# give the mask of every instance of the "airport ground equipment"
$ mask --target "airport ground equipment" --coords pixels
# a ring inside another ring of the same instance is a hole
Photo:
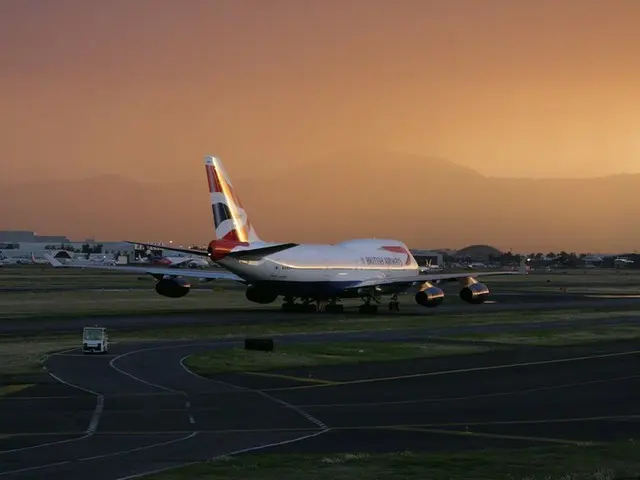
[[[107,353],[108,351],[109,341],[106,329],[101,327],[85,327],[83,330],[83,345],[82,349],[83,353]]]

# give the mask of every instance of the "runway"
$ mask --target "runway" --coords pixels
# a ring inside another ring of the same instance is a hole
[[[52,380],[9,396],[0,396],[0,478],[68,478],[121,479],[236,452],[256,450],[309,452],[427,450],[433,451],[599,442],[636,437],[640,413],[640,345],[637,341],[562,348],[520,347],[481,354],[424,359],[371,365],[322,367],[278,371],[277,376],[226,374],[209,380],[191,373],[182,364],[187,355],[240,344],[232,341],[208,342],[151,342],[113,345],[110,355],[85,356],[74,350],[49,356],[47,364]],[[404,332],[285,334],[277,341],[294,342],[359,339],[411,340]],[[412,340],[434,339],[432,330],[412,335]]]
[[[282,313],[279,302],[268,308],[253,308],[248,301],[246,308],[218,308],[212,298],[212,309],[206,312],[159,314],[123,316],[63,317],[58,318],[52,317],[37,319],[0,319],[0,335],[41,335],[43,331],[50,333],[78,333],[88,324],[96,324],[121,331],[180,326],[239,325],[269,323],[286,323],[310,319],[309,313]],[[401,312],[393,312],[389,315],[401,317],[420,315],[426,318],[437,317],[443,313],[466,313],[481,314],[514,310],[525,311],[539,311],[572,308],[640,308],[640,295],[626,295],[613,296],[558,293],[539,293],[501,292],[492,294],[489,302],[482,305],[469,305],[454,301],[442,305],[433,309],[427,309],[416,304],[411,296],[402,296]],[[343,316],[361,316],[354,307],[347,307]],[[329,314],[313,314],[323,319],[332,318]],[[380,315],[387,315],[384,303],[380,311]]]

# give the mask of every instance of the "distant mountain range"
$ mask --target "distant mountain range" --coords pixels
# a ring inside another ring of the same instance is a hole
[[[631,251],[640,247],[640,204],[636,196],[640,189],[640,175],[619,175],[589,179],[539,179],[486,177],[473,170],[442,159],[384,152],[351,151],[321,158],[312,163],[258,178],[231,178],[257,230],[266,241],[334,242],[353,237],[400,238],[416,249],[446,245],[456,249],[471,244],[489,244],[504,250]],[[211,213],[205,179],[196,184],[139,182],[123,177],[108,175],[77,181],[43,181],[24,184],[0,186],[0,229],[24,229],[50,235],[58,234],[81,240],[88,237],[104,240],[133,239],[143,241],[170,240],[187,243],[204,243],[213,237]]]

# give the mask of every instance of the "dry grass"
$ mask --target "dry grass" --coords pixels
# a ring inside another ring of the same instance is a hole
[[[479,340],[506,344],[552,346],[573,345],[612,341],[640,339],[640,326],[607,326],[609,327],[585,328],[573,328],[570,330],[546,330],[493,334],[487,334],[457,335],[445,338],[460,340]]]
[[[42,372],[42,361],[49,352],[80,346],[81,336],[76,338],[72,339],[68,337],[44,339],[22,339],[18,341],[0,341],[0,375],[6,375],[29,374]]]
[[[485,352],[491,349],[479,346],[457,345],[449,345],[433,343],[364,342],[338,342],[334,343],[280,345],[273,352],[250,351],[239,348],[230,350],[217,350],[189,357],[185,363],[194,371],[205,376],[222,372],[262,371],[288,368],[360,363],[382,361],[387,361]]]
[[[248,302],[244,296],[244,292],[234,291],[193,291],[186,296],[178,299],[162,297],[151,289],[144,291],[135,290],[125,291],[76,291],[20,293],[3,293],[0,297],[0,318],[13,318],[94,315],[108,314],[117,315],[121,314],[185,312],[190,311],[205,311],[217,308],[246,307]],[[256,309],[270,307],[268,306],[254,305]]]
[[[481,452],[450,453],[402,452],[385,454],[351,453],[306,455],[300,454],[250,454],[233,457],[223,457],[213,461],[150,476],[153,480],[181,480],[193,478],[212,480],[297,480],[301,478],[312,480],[385,480],[389,479],[422,480],[606,480],[639,478],[640,472],[640,444],[635,442],[626,442],[600,446],[578,446],[535,448],[516,450],[485,450]]]

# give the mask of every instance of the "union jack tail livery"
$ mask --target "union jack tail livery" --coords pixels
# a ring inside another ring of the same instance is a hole
[[[205,156],[205,166],[211,200],[215,230],[218,240],[225,240],[230,242],[247,243],[261,242],[244,209],[220,160],[213,156]]]

